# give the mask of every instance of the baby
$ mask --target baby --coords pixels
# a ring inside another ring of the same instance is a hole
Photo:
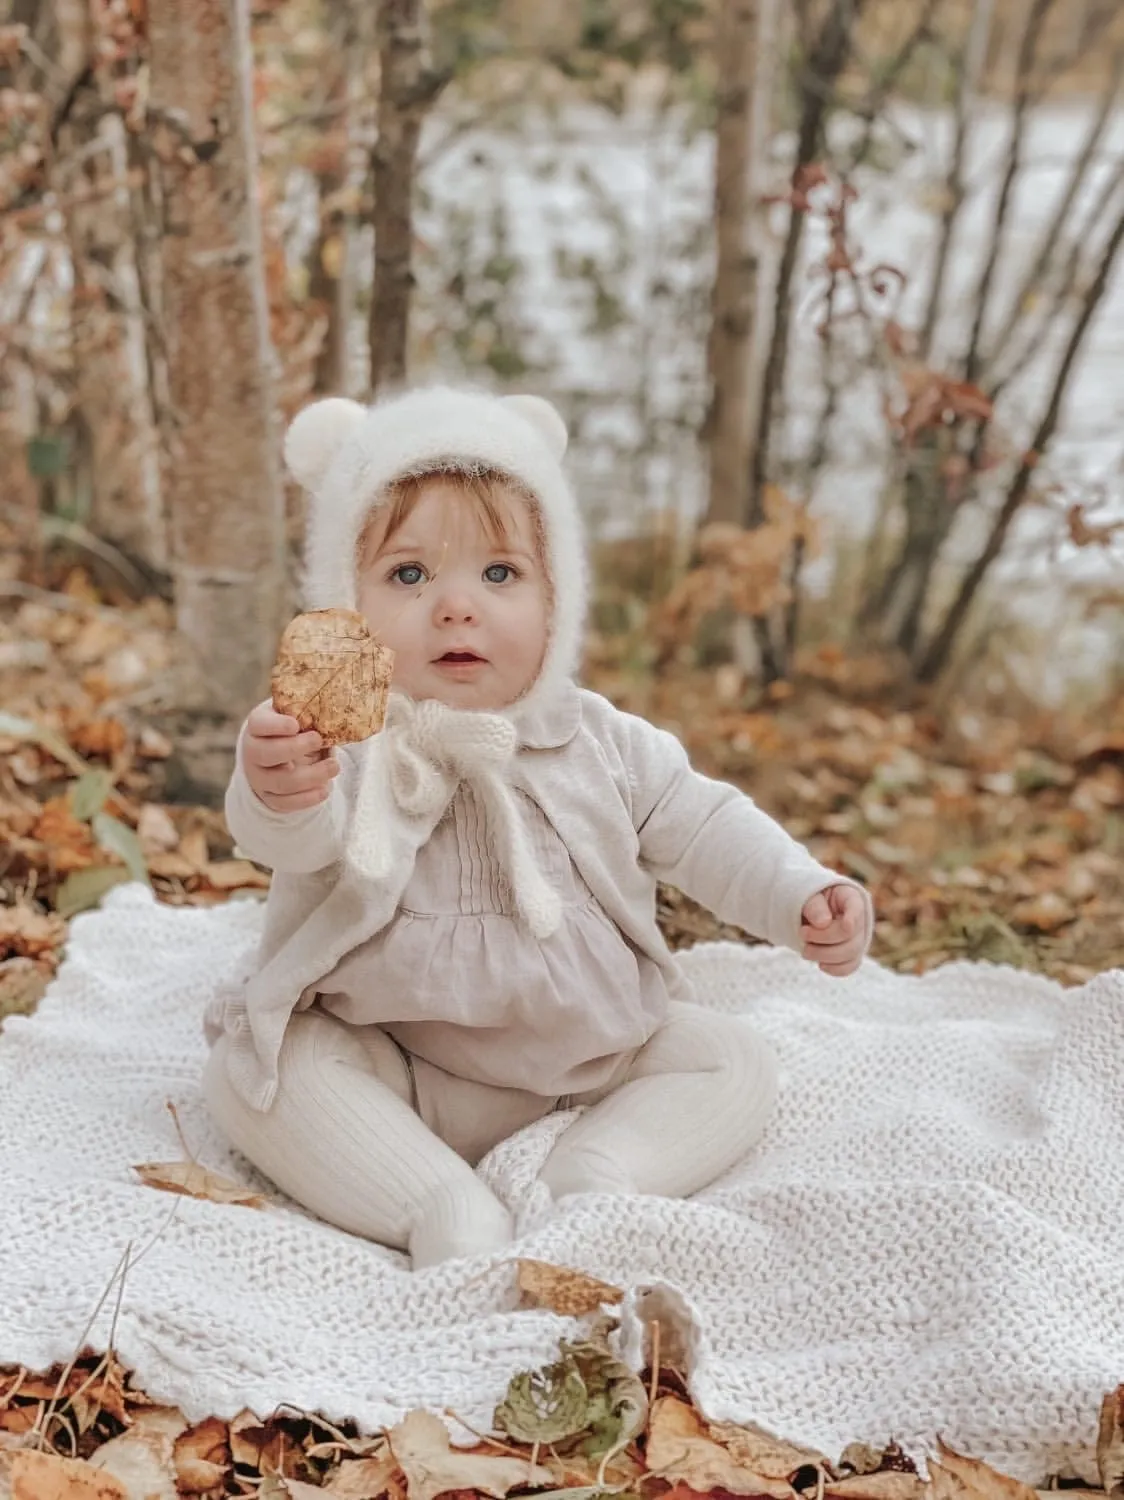
[[[871,938],[871,904],[862,889],[821,866],[740,791],[693,771],[678,740],[575,684],[588,586],[579,512],[561,467],[567,435],[560,415],[542,399],[427,388],[367,408],[334,398],[307,407],[288,429],[288,467],[310,493],[305,582],[307,608],[357,608],[396,659],[385,727],[369,741],[329,751],[266,701],[244,724],[226,802],[227,825],[242,851],[274,872],[255,969],[211,1005],[206,1093],[213,1116],[233,1144],[291,1197],[341,1228],[409,1253],[414,1267],[500,1250],[514,1238],[512,1216],[472,1168],[497,1142],[557,1109],[581,1108],[550,1151],[540,1174],[555,1201],[576,1193],[691,1195],[734,1166],[758,1141],[774,1103],[777,1070],[769,1049],[746,1020],[699,1006],[655,922],[657,879],[667,880],[726,919],[841,976],[856,970]]]

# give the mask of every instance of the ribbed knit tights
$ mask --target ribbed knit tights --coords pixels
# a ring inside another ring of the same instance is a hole
[[[353,1028],[316,1009],[293,1016],[281,1052],[279,1090],[269,1111],[253,1111],[231,1088],[225,1066],[226,1042],[219,1040],[206,1067],[205,1092],[212,1115],[230,1142],[288,1195],[325,1220],[353,1233],[410,1253],[415,1268],[462,1256],[492,1252],[512,1242],[513,1228],[509,1213],[472,1168],[495,1143],[555,1109],[554,1098],[457,1079],[418,1058],[412,1059],[418,1109],[407,1063],[395,1043],[376,1027]],[[679,1003],[664,1026],[621,1066],[610,1086],[572,1099],[589,1107],[560,1135],[541,1172],[555,1200],[573,1192],[604,1192],[685,1197],[709,1184],[746,1154],[760,1137],[776,1096],[776,1065],[767,1045],[744,1019]]]

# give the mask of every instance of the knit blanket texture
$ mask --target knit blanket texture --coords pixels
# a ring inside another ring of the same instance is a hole
[[[930,1452],[936,1436],[1033,1484],[1062,1469],[1092,1482],[1099,1402],[1124,1376],[1124,972],[1104,974],[1078,990],[1005,968],[955,962],[919,978],[898,976],[869,961],[848,981],[830,980],[789,952],[713,943],[682,955],[703,1003],[749,1015],[775,1048],[783,1070],[779,1106],[757,1153],[691,1202],[580,1195],[553,1213],[535,1174],[568,1116],[554,1116],[497,1147],[479,1170],[515,1212],[522,1233],[511,1253],[410,1272],[401,1256],[332,1228],[281,1199],[262,1210],[171,1196],[141,1184],[132,1165],[182,1159],[169,1101],[199,1162],[252,1187],[265,1185],[209,1124],[201,1098],[202,1010],[215,987],[258,940],[263,907],[253,899],[207,909],[162,907],[143,885],[122,886],[73,924],[66,959],[35,1015],[5,1022],[0,1044],[0,1361],[41,1369],[89,1344],[114,1347],[148,1393],[198,1419],[291,1404],[375,1429],[422,1405],[485,1429],[511,1375],[549,1362],[579,1325],[547,1311],[520,1308],[512,1261],[520,1255],[584,1270],[626,1289],[620,1346],[636,1360],[652,1295],[678,1305],[693,1398],[710,1418],[756,1423],[835,1458],[853,1440]]]

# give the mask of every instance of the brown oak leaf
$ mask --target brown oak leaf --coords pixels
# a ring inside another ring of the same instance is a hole
[[[362,615],[352,610],[328,609],[303,613],[292,620],[284,632],[271,676],[272,700],[277,711],[295,718],[303,731],[315,728],[327,746],[361,741],[378,732],[383,725],[393,668],[394,653],[373,638]]]

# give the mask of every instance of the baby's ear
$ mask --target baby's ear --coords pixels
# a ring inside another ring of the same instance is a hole
[[[534,428],[556,460],[562,460],[568,444],[568,434],[565,422],[558,410],[547,399],[529,394],[519,394],[502,398],[503,404],[516,412]]]
[[[283,449],[285,463],[293,477],[307,490],[314,491],[323,479],[340,448],[354,432],[365,415],[365,407],[353,401],[334,397],[315,401],[298,413],[289,426],[285,435]]]

